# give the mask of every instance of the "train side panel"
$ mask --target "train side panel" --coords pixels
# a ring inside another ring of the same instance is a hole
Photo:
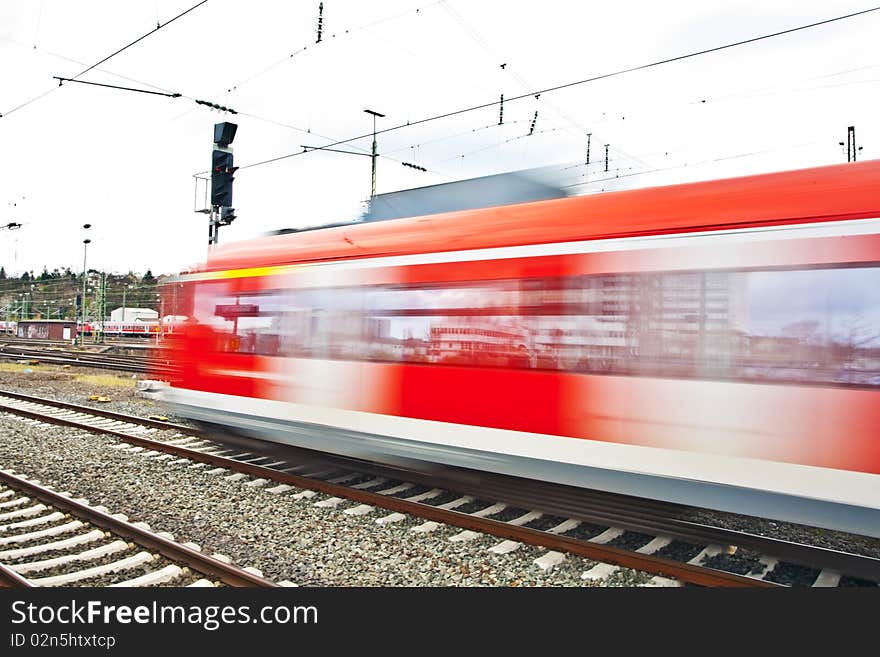
[[[413,249],[389,225],[374,231],[399,242],[390,255],[350,259],[329,249],[314,263],[290,258],[262,241],[247,262],[243,244],[216,258],[208,270],[181,277],[175,292],[188,321],[169,343],[181,372],[170,393],[185,415],[261,438],[377,460],[405,459],[462,466],[713,507],[880,536],[880,314],[880,223],[865,194],[856,208],[826,197],[829,189],[847,185],[836,167],[833,183],[809,191],[836,214],[810,218],[793,182],[761,209],[759,179],[752,180],[751,215],[741,225],[704,232],[663,232],[665,219],[639,237],[566,241],[554,230],[556,216],[544,215],[544,243],[531,243],[518,233],[488,235],[481,249],[471,229],[448,244],[461,250]],[[307,253],[319,253],[320,234],[303,237]],[[619,214],[624,209],[610,197],[593,203]],[[879,166],[858,168],[862,187]],[[711,186],[702,186],[698,205],[711,202]],[[554,200],[543,209],[581,207]],[[497,209],[506,222],[521,210]],[[716,188],[735,199],[738,186]],[[674,201],[671,187],[659,196]],[[410,231],[419,222],[401,220]]]

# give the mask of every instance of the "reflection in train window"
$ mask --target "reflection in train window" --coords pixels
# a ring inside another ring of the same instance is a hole
[[[225,349],[244,353],[277,354],[300,357],[559,370],[584,373],[845,384],[880,386],[880,267],[793,270],[611,274],[453,284],[419,284],[277,291],[257,295],[215,296],[201,306],[203,315],[209,306],[213,325],[228,335]]]
[[[212,319],[215,326],[221,327],[220,336],[216,346],[219,351],[273,356],[283,354],[280,344],[285,314],[283,307],[283,296],[277,291],[268,293],[226,296],[213,299]],[[218,325],[218,319],[224,323]]]

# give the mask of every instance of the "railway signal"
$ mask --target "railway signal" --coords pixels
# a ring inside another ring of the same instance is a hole
[[[233,165],[233,153],[215,149],[212,153],[211,204],[220,207],[231,207],[232,203],[232,184],[234,180],[233,174],[236,168]]]
[[[232,186],[234,179],[234,172],[238,169],[234,165],[234,160],[231,145],[237,130],[237,124],[226,122],[214,124],[214,142],[212,154],[211,181],[211,207],[209,225],[209,246],[217,244],[219,239],[219,226],[229,225],[236,218],[232,202],[233,197]]]

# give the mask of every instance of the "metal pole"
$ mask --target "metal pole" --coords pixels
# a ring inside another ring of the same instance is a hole
[[[372,145],[371,166],[372,170],[371,183],[371,198],[375,196],[376,192],[376,165],[377,153],[376,130],[376,116],[373,114],[373,138]]]
[[[219,241],[219,223],[216,217],[217,209],[216,211],[216,206],[212,206],[211,212],[209,214],[209,252]]]
[[[126,313],[125,309],[126,303],[126,295],[127,289],[127,285],[123,287],[123,293],[122,316],[122,322],[126,322]]]
[[[100,286],[100,302],[99,306],[100,320],[100,342],[104,343],[104,336],[105,326],[104,326],[106,315],[106,272],[102,272]]]
[[[156,332],[156,344],[158,348],[160,341],[160,336],[162,332],[162,318],[164,314],[164,299],[160,294],[158,298],[160,304],[159,307],[159,331]]]
[[[587,140],[586,161],[586,165],[590,165],[590,157],[591,137],[591,133],[587,133]]]
[[[90,242],[89,238],[82,241],[84,245],[83,275],[81,303],[80,314],[81,316],[80,331],[76,332],[79,337],[79,343],[81,347],[84,342],[85,324],[86,284],[86,278],[87,246]]]
[[[378,154],[377,153],[376,128],[376,117],[383,118],[385,115],[369,109],[365,109],[364,112],[373,116],[373,136],[371,158],[371,167],[372,171],[371,184],[371,199],[376,195],[376,171]]]
[[[99,336],[100,332],[99,328],[100,314],[100,279],[98,279],[98,283],[95,289],[95,301],[93,307],[93,316],[92,337],[92,341],[96,344],[99,340]]]

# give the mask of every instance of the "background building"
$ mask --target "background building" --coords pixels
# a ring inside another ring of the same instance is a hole
[[[144,308],[121,307],[111,311],[110,318],[110,322],[125,322],[148,321],[158,321],[159,313],[155,310]]]

